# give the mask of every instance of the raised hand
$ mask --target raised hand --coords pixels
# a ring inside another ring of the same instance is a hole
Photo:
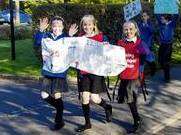
[[[78,32],[78,28],[77,23],[76,25],[75,23],[71,25],[69,29],[69,36],[73,36],[74,35]]]
[[[46,16],[45,18],[41,18],[39,22],[39,30],[43,32],[44,31],[48,28],[49,24],[48,22],[48,18]]]

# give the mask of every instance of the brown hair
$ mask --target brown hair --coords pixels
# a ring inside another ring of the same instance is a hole
[[[52,18],[51,21],[51,25],[53,21],[58,20],[62,21],[64,25],[64,19],[63,18],[59,16],[56,16]]]

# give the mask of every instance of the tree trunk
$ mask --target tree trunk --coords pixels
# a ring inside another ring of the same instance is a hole
[[[15,1],[15,25],[20,25],[20,7],[19,0]]]

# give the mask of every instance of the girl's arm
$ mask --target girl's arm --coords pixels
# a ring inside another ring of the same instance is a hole
[[[35,33],[33,37],[34,41],[34,46],[36,47],[40,47],[41,46],[41,42],[43,37],[45,33],[46,32],[42,32],[38,31],[39,32]]]
[[[144,41],[141,41],[141,43],[138,47],[138,51],[140,55],[148,55],[152,52],[150,50]]]
[[[179,17],[179,14],[175,14],[173,15],[172,16],[172,22],[171,23],[173,27],[176,27],[176,24]]]
[[[155,14],[156,18],[157,21],[159,25],[163,25],[163,24],[161,20],[161,14]]]
[[[41,42],[43,37],[45,33],[45,31],[48,27],[49,26],[48,22],[48,18],[42,18],[41,20],[40,18],[39,25],[39,31],[36,33],[35,34],[33,38],[34,38],[34,46],[38,46],[36,47],[41,46]]]
[[[34,42],[33,46],[36,57],[40,60],[41,64],[42,62],[42,50],[41,46],[42,38],[43,38],[45,34],[45,30],[47,29],[48,25],[48,19],[46,18],[42,18],[44,19],[40,19],[39,26],[39,31],[35,33],[33,37],[34,41]]]
[[[77,24],[72,24],[69,29],[68,35],[71,37],[75,35],[78,31],[78,27]]]

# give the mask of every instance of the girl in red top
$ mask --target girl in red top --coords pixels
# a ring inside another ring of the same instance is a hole
[[[84,125],[80,127],[75,131],[80,132],[81,132],[87,129],[89,129],[91,128],[90,115],[89,111],[90,111],[89,103],[91,99],[94,103],[95,103],[99,105],[105,109],[107,123],[111,121],[112,110],[112,106],[107,104],[99,95],[99,93],[104,91],[105,89],[105,82],[104,77],[95,75],[82,71],[80,71],[78,75],[78,88],[80,93],[82,104],[83,113],[85,118],[85,125]],[[84,36],[100,42],[106,41],[105,40],[105,36],[100,32],[99,31],[97,27],[97,22],[93,15],[85,15],[81,20],[80,25],[81,31],[81,35],[79,36]]]
[[[125,22],[123,26],[123,39],[119,40],[117,44],[125,48],[126,53],[127,67],[119,76],[121,80],[118,92],[118,103],[122,103],[124,102],[128,103],[129,106],[134,120],[133,132],[137,131],[137,130],[140,126],[141,119],[137,110],[136,102],[137,96],[137,84],[139,76],[140,56],[143,55],[148,54],[149,52],[149,50],[144,43],[139,37],[139,31],[136,22],[132,21],[128,21],[130,22]]]

